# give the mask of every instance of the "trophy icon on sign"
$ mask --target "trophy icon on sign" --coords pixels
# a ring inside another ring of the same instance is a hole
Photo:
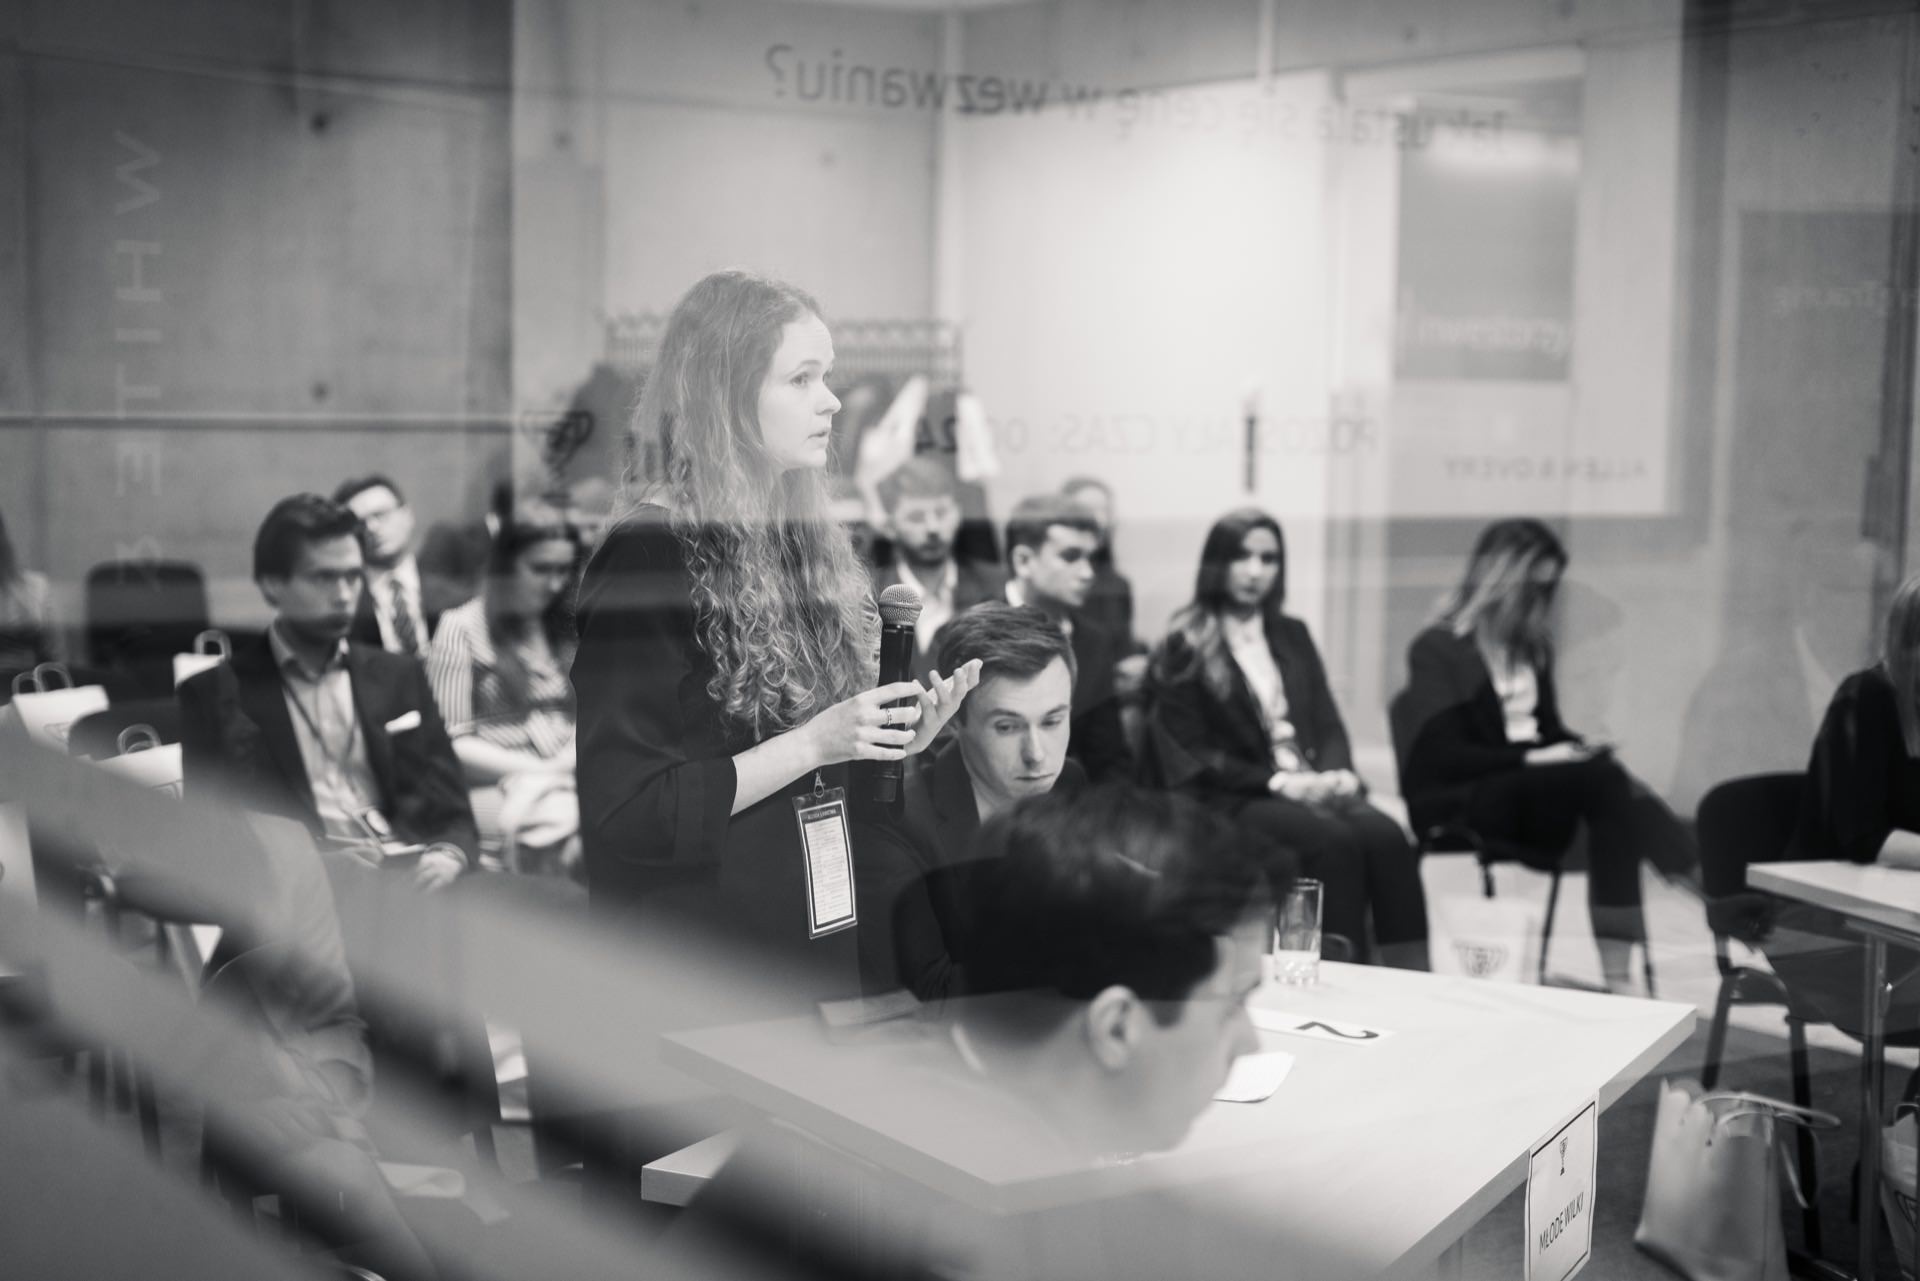
[[[1560,1168],[1560,1176],[1566,1175],[1566,1156],[1569,1143],[1569,1138],[1563,1136],[1559,1142]]]

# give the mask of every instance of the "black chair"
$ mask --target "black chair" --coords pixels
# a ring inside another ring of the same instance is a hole
[[[1757,945],[1772,926],[1773,897],[1746,889],[1746,868],[1752,864],[1784,859],[1797,817],[1805,775],[1780,773],[1745,777],[1721,783],[1703,796],[1695,815],[1709,925],[1713,933],[1716,962],[1721,980],[1701,1074],[1703,1088],[1713,1090],[1719,1078],[1731,1009],[1737,1005],[1779,1005],[1785,1007],[1793,1102],[1800,1107],[1812,1107],[1806,1028],[1807,1021],[1826,1021],[1797,1005],[1786,983],[1771,971],[1731,963],[1730,938]],[[1822,1236],[1818,1208],[1816,1155],[1812,1133],[1796,1126],[1797,1161],[1807,1204],[1802,1212],[1803,1241],[1810,1256],[1822,1253]]]
[[[1515,863],[1549,874],[1550,882],[1542,925],[1536,979],[1542,985],[1548,984],[1548,956],[1564,873],[1583,848],[1584,835],[1577,835],[1572,846],[1555,851],[1487,837],[1457,819],[1436,819],[1417,808],[1412,798],[1402,796],[1408,807],[1410,821],[1421,855],[1473,853],[1480,870],[1483,896],[1488,899],[1497,897],[1493,870],[1495,863]],[[1389,724],[1397,770],[1404,789],[1412,747],[1422,727],[1413,720],[1413,708],[1407,691],[1402,690],[1389,703]],[[1651,947],[1642,939],[1643,971],[1649,997],[1656,993]]]
[[[157,559],[124,559],[93,566],[86,578],[86,634],[90,663],[119,673],[141,696],[160,697],[172,694],[172,656],[193,650],[194,638],[210,626],[207,590],[201,569],[192,563]]]
[[[1805,1028],[1810,1024],[1828,1024],[1859,1040],[1861,1034],[1859,938],[1816,909],[1801,908],[1747,887],[1748,866],[1791,858],[1790,846],[1805,786],[1804,773],[1775,773],[1738,778],[1718,784],[1703,797],[1695,814],[1703,883],[1721,982],[1701,1074],[1703,1087],[1713,1089],[1718,1082],[1731,1008],[1750,1005],[1782,1005],[1788,1030],[1793,1102],[1811,1107],[1811,1084]],[[1903,968],[1891,987],[1895,1008],[1889,1010],[1888,1046],[1920,1047],[1920,1005],[1916,1005],[1911,985],[1920,972],[1920,956],[1898,951],[1889,958]],[[1813,1135],[1797,1127],[1797,1162],[1807,1204],[1801,1215],[1806,1254],[1818,1257],[1822,1249]],[[1774,970],[1734,965],[1729,953],[1730,938],[1762,949]],[[1816,1258],[1794,1262],[1822,1276],[1838,1274]],[[1920,1071],[1905,1089],[1910,1100],[1920,1091]]]

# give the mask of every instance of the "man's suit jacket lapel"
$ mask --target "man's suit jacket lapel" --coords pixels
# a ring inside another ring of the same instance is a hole
[[[391,742],[384,729],[386,712],[393,703],[372,659],[375,651],[349,644],[346,662],[357,720],[365,745],[369,763],[381,797],[383,808],[391,812],[394,794],[394,771]]]
[[[317,812],[310,782],[285,700],[285,689],[269,643],[264,638],[235,652],[230,660],[238,687],[242,708],[260,731],[271,761],[294,799],[298,801],[304,813],[311,815]]]
[[[942,846],[943,861],[953,863],[963,860],[980,823],[977,803],[966,767],[957,743],[950,743],[942,751],[934,766],[932,796],[937,819],[937,829]]]

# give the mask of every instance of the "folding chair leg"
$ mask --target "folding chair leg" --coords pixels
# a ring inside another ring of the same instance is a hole
[[[1823,1252],[1819,1212],[1818,1173],[1814,1135],[1805,1126],[1795,1127],[1800,1184],[1807,1203],[1802,1212],[1802,1229],[1806,1252],[1817,1259]],[[1809,1063],[1804,1021],[1788,1016],[1793,1099],[1797,1107],[1810,1108],[1812,1104]]]
[[[1557,864],[1552,873],[1549,894],[1543,923],[1538,964],[1537,982],[1544,986],[1546,982],[1548,954],[1561,885],[1562,872]]]
[[[1723,978],[1718,994],[1701,1074],[1703,1089],[1710,1091],[1716,1087],[1724,1051],[1725,1038],[1737,980],[1730,975]]]

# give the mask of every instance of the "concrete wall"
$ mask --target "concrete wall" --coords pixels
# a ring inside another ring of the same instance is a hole
[[[0,240],[26,264],[24,288],[0,286],[0,305],[15,315],[0,363],[0,499],[27,562],[54,575],[70,611],[86,568],[118,554],[155,553],[198,561],[213,580],[216,619],[239,625],[264,616],[245,567],[253,529],[273,499],[369,469],[389,470],[412,490],[424,521],[463,516],[481,491],[487,459],[503,446],[509,381],[508,10],[506,3],[201,3],[190,14],[84,0],[14,6],[0,53],[0,101],[18,105],[0,127],[0,162],[25,179],[0,194]]]
[[[929,75],[941,65],[940,19],[934,14],[748,0],[685,5],[623,0],[522,0],[515,8],[515,393],[526,410],[564,406],[602,352],[603,318],[627,312],[666,312],[701,274],[738,265],[787,277],[816,294],[831,316],[911,319],[931,316],[937,112],[883,97],[884,73]]]

